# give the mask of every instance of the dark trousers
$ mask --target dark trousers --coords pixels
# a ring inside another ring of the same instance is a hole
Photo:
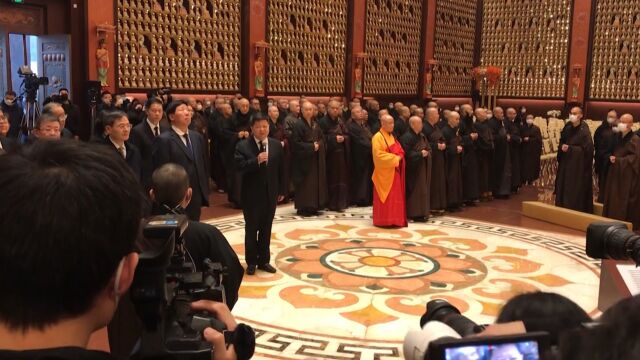
[[[256,199],[246,200],[246,205],[243,209],[243,213],[245,221],[245,260],[248,265],[261,265],[270,263],[270,241],[272,224],[276,208],[276,199],[269,199],[266,190],[262,199]]]
[[[197,184],[196,186],[192,187],[192,198],[190,202],[185,210],[185,212],[189,220],[196,221],[200,221],[201,213],[201,209],[203,202],[203,198],[202,200],[203,195]]]

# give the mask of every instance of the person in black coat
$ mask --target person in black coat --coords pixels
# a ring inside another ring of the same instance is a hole
[[[161,100],[157,98],[151,98],[145,103],[146,115],[146,119],[132,128],[129,141],[139,149],[142,160],[142,181],[145,189],[149,189],[151,184],[151,175],[153,171],[153,163],[152,159],[153,143],[158,136],[162,133],[169,131],[169,127],[162,125],[161,120],[163,116],[163,104]]]
[[[15,139],[9,138],[7,136],[10,127],[8,119],[4,113],[0,109],[0,154],[11,151],[17,144],[17,142]]]
[[[277,270],[269,264],[270,258],[270,253],[269,249],[272,224],[275,213],[277,202],[284,199],[286,188],[282,180],[284,151],[280,142],[272,138],[268,138],[269,130],[269,120],[265,114],[257,114],[252,117],[251,124],[252,136],[239,142],[236,146],[235,157],[238,171],[241,177],[241,191],[243,204],[251,204],[242,208],[245,221],[245,257],[247,264],[247,275],[253,275],[257,268],[274,274]]]
[[[175,163],[184,167],[189,175],[190,185],[193,190],[193,196],[185,212],[191,220],[199,221],[202,206],[209,206],[209,185],[205,152],[207,147],[201,134],[194,131],[189,131],[188,127],[191,121],[191,113],[185,101],[176,101],[169,104],[166,112],[171,124],[170,130],[160,134],[153,145],[152,160],[153,158],[154,170],[166,163]]]
[[[139,149],[128,141],[130,135],[131,127],[126,114],[120,111],[115,111],[113,112],[106,113],[103,119],[107,136],[103,141],[106,145],[111,146],[117,154],[124,158],[138,180],[142,185],[142,160]]]
[[[23,118],[23,110],[21,106],[16,102],[16,93],[13,91],[7,91],[3,100],[0,104],[0,109],[6,116],[10,126],[8,133],[6,136],[12,138],[17,138],[20,134],[22,118]]]

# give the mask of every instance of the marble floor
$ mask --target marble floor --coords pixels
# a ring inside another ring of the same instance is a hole
[[[280,206],[274,220],[271,245],[272,263],[279,271],[274,275],[259,271],[255,276],[245,276],[238,301],[233,312],[238,319],[253,326],[257,334],[256,359],[402,359],[402,341],[407,331],[419,327],[419,317],[424,313],[426,301],[437,298],[446,299],[478,324],[492,322],[503,303],[515,294],[537,290],[557,292],[569,297],[591,314],[596,315],[599,263],[584,255],[584,233],[523,217],[519,211],[521,201],[535,199],[538,191],[528,187],[512,199],[480,204],[461,212],[433,218],[428,223],[412,223],[404,229],[382,229],[371,226],[371,208],[352,208],[342,213],[326,212],[311,218],[299,218],[291,205]],[[216,225],[225,235],[244,263],[244,224],[239,211],[212,207],[206,215],[217,215],[206,222]]]

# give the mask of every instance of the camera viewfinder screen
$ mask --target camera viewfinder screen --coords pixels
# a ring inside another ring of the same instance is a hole
[[[536,341],[524,341],[522,342],[495,344],[489,344],[471,345],[447,348],[445,351],[445,360],[536,360],[540,359],[538,344]]]

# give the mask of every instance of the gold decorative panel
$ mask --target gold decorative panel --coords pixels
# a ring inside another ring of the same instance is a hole
[[[596,15],[595,22],[593,44],[593,54],[591,76],[590,97],[596,99],[619,100],[640,100],[640,3],[636,0],[597,0],[595,11]]]
[[[319,1],[299,0],[269,0],[268,34],[269,50],[269,91],[275,93],[336,94],[344,92],[346,40],[347,14],[347,0],[323,0]]]
[[[364,92],[368,95],[383,95],[387,94],[402,95],[416,95],[418,91],[418,79],[420,64],[422,9],[422,0],[367,0],[367,15],[365,51],[367,55],[365,67],[365,79]]]
[[[169,87],[179,90],[187,90],[238,91],[240,74],[240,0],[117,0],[118,85],[122,88],[150,88]]]
[[[475,49],[477,1],[458,0],[436,1],[436,21],[434,58],[438,63],[434,70],[434,94],[441,96],[469,96],[471,88],[471,79],[470,72],[473,66],[474,50]]]
[[[498,96],[511,97],[539,97],[562,98],[565,94],[565,84],[567,73],[567,58],[571,5],[571,0],[530,0],[526,1],[512,0],[484,0],[482,39],[482,53],[481,64],[485,66],[496,66],[502,69],[501,84],[498,91]]]

